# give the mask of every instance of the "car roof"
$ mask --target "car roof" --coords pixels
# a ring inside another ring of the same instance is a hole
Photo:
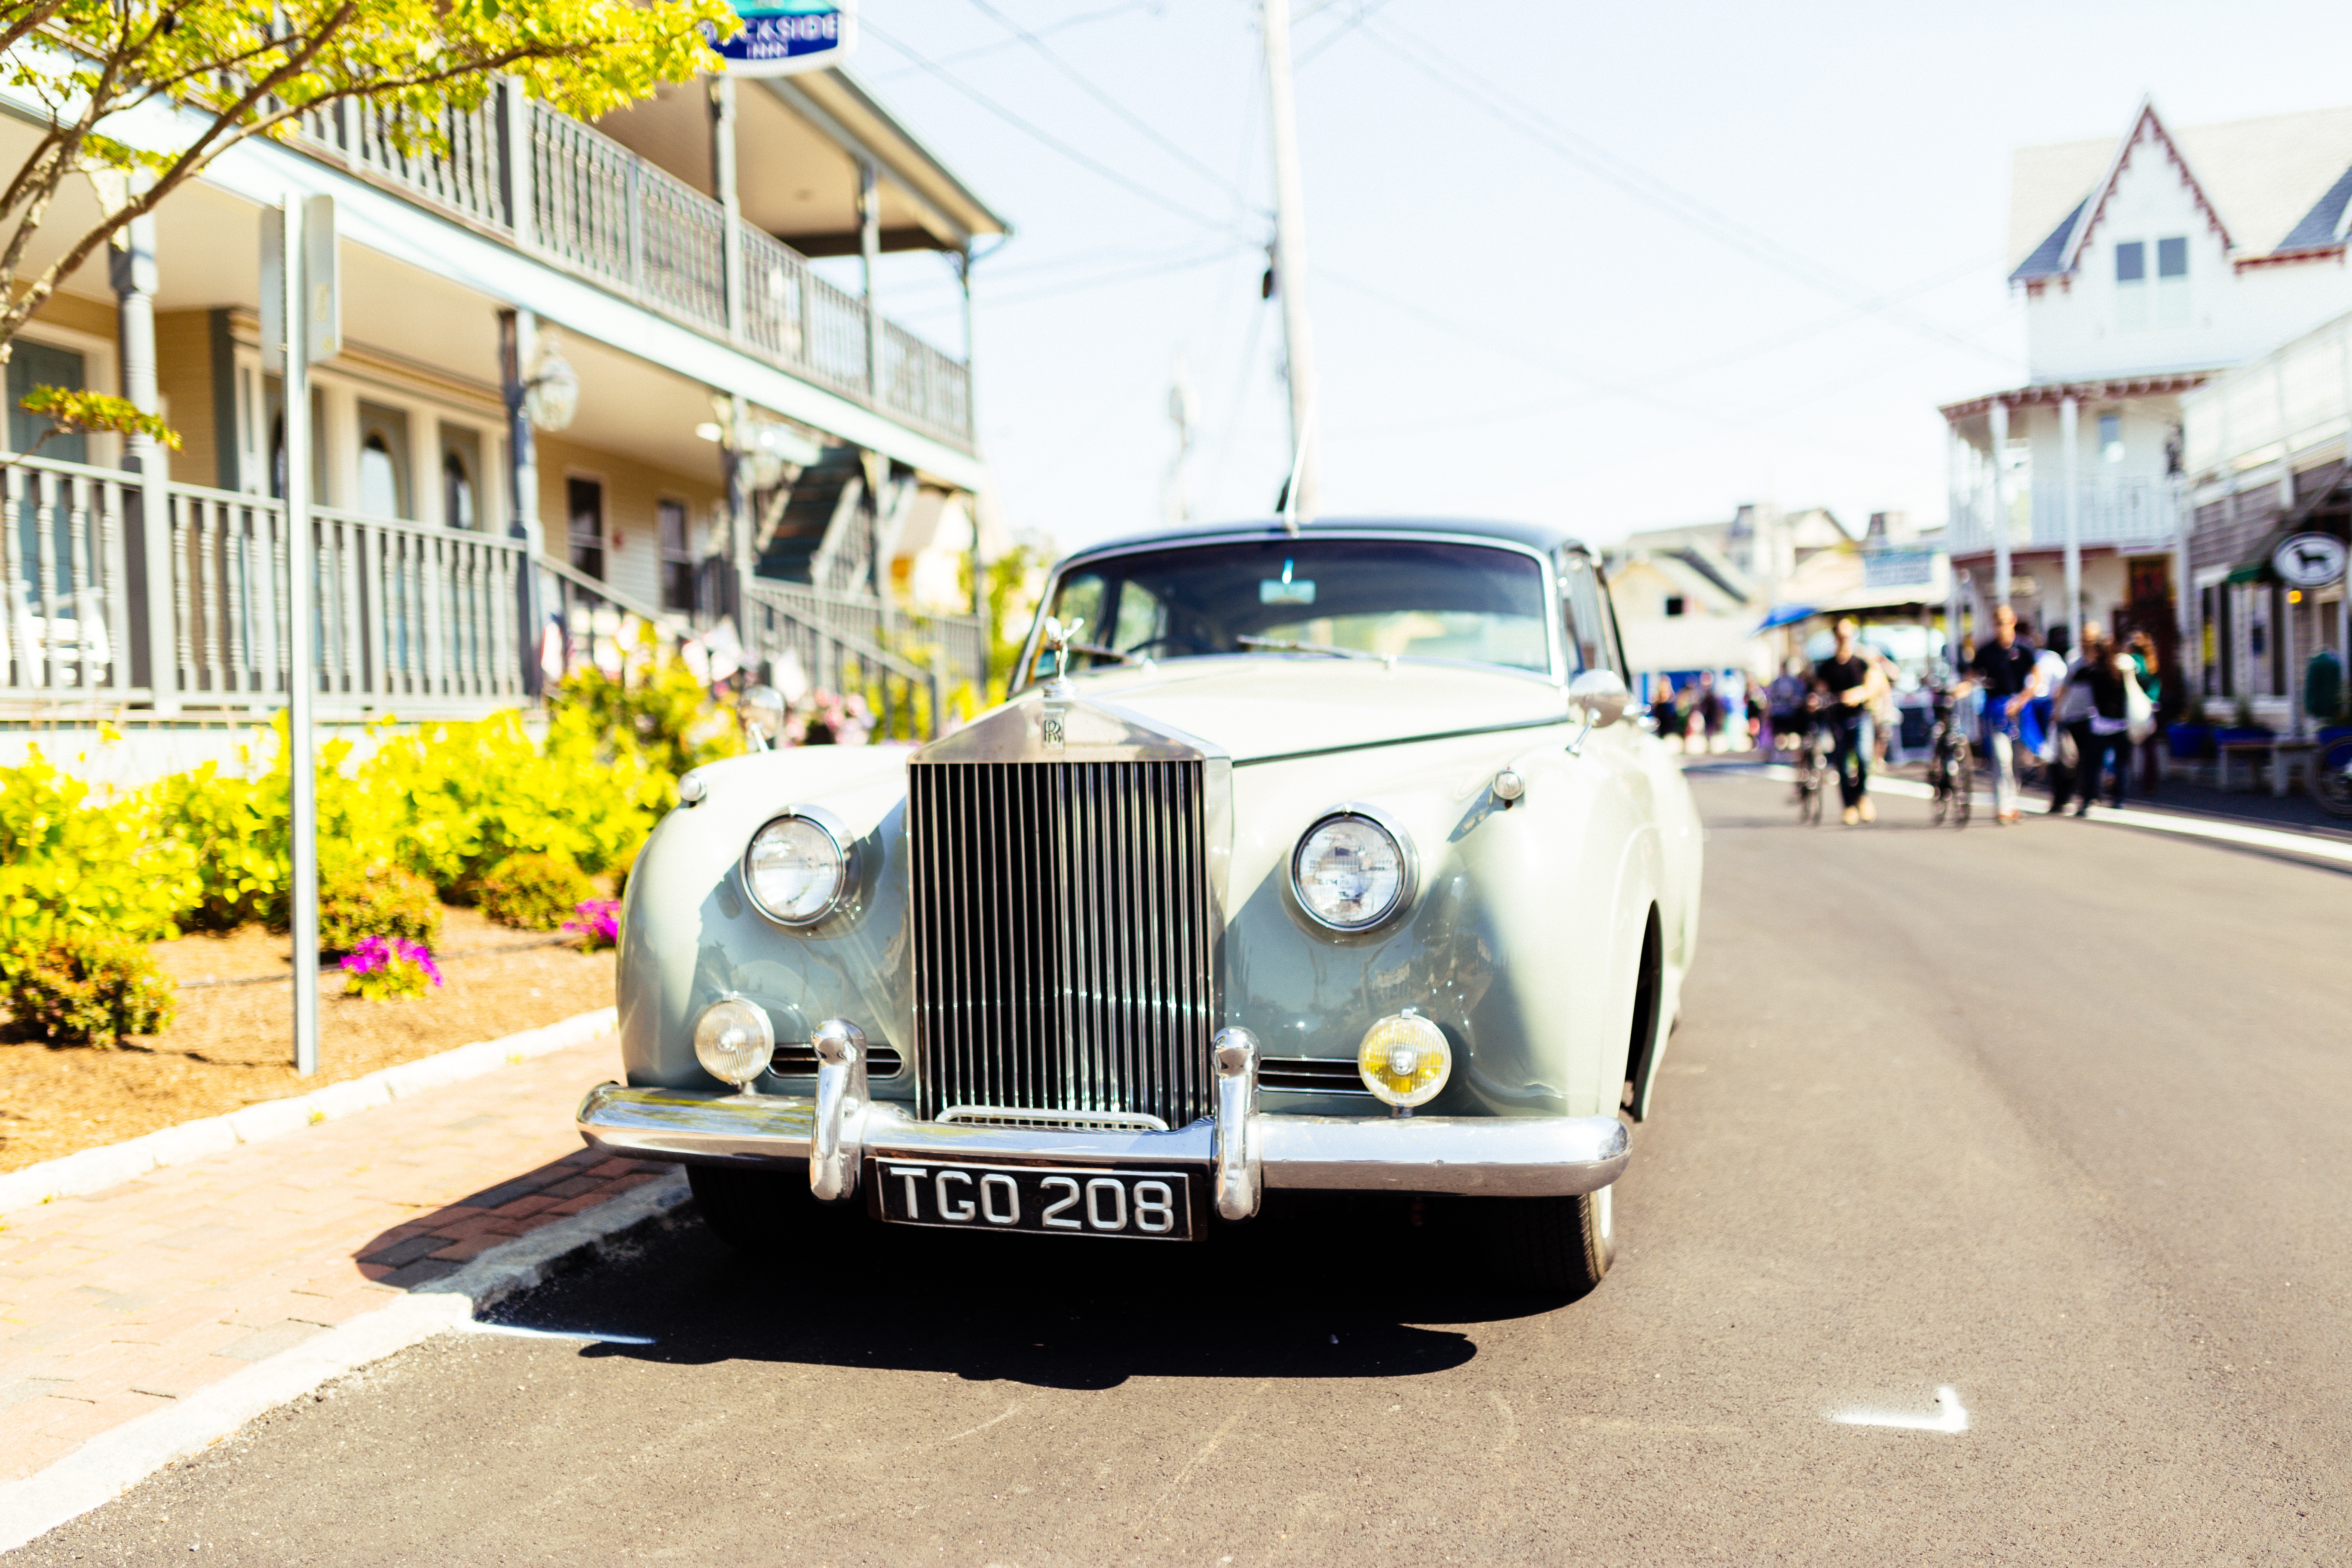
[[[1548,552],[1560,549],[1587,550],[1580,541],[1554,525],[1479,519],[1321,517],[1300,527],[1301,537],[1391,532],[1404,534],[1446,534],[1492,538]],[[1072,557],[1152,545],[1204,542],[1214,540],[1279,539],[1286,533],[1280,519],[1227,521],[1118,537],[1069,552]]]

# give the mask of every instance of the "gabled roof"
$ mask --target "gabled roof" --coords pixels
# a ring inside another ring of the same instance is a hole
[[[2012,166],[2011,282],[2035,283],[2071,273],[2078,265],[2122,174],[2135,156],[2162,152],[2235,260],[2242,263],[2340,246],[2347,206],[2352,206],[2352,107],[2307,111],[2178,130],[2168,127],[2151,102],[2143,100],[2120,142],[2081,142],[2020,149]]]

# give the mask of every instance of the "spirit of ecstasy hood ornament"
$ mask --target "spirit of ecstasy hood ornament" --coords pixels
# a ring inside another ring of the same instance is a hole
[[[1042,627],[1044,644],[1055,650],[1055,670],[1048,695],[1059,697],[1068,695],[1066,680],[1067,657],[1071,644],[1077,638],[1085,625],[1084,618],[1074,618],[1065,625],[1058,617],[1049,616],[1045,618]]]

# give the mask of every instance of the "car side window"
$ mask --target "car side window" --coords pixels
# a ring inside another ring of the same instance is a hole
[[[1607,615],[1605,595],[1591,559],[1572,551],[1559,558],[1563,600],[1562,606],[1571,677],[1591,669],[1621,669],[1615,648],[1614,628]]]

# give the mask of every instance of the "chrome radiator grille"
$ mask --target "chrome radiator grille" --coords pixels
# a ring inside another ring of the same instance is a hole
[[[1153,1116],[1172,1129],[1209,1113],[1214,963],[1205,845],[1203,764],[1190,760],[1104,763],[919,763],[909,768],[908,821],[919,1116],[930,1119],[957,1107]]]

